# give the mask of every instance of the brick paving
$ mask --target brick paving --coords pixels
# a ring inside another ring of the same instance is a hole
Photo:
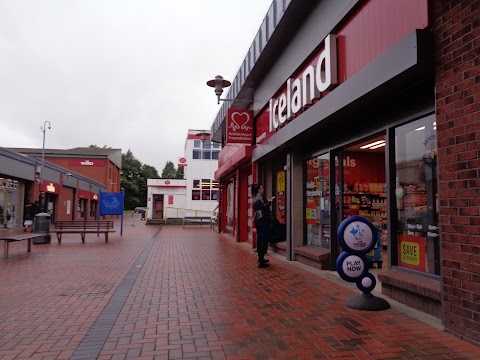
[[[271,268],[261,269],[256,268],[256,256],[247,246],[217,234],[207,227],[146,226],[137,215],[133,218],[126,217],[123,237],[116,231],[105,244],[103,236],[87,235],[85,244],[81,244],[80,235],[64,235],[60,245],[53,236],[51,244],[32,245],[32,252],[27,254],[25,242],[11,244],[9,259],[0,259],[0,360],[17,359],[226,359],[232,360],[274,359],[480,359],[480,348],[418,320],[415,310],[409,314],[393,309],[375,312],[354,310],[345,306],[346,301],[359,292],[270,255]]]

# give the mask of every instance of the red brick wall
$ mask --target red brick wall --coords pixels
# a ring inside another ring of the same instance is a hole
[[[440,204],[443,265],[444,326],[446,330],[462,338],[475,342],[480,344],[480,170],[480,2],[476,0],[436,0],[430,2],[434,36],[438,143],[440,187]]]

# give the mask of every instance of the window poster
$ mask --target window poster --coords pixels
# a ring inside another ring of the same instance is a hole
[[[285,200],[285,180],[286,182],[285,175],[286,177],[285,171],[282,170],[277,172],[277,187],[276,185],[277,190],[275,202],[276,206],[276,216],[277,220],[282,224],[285,224],[285,209],[286,205]]]
[[[426,271],[426,239],[422,237],[406,235],[399,235],[399,253],[398,257],[399,265],[411,269],[424,272]]]

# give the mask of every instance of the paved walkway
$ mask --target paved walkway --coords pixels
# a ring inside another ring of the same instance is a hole
[[[13,359],[308,359],[480,359],[480,348],[458,339],[435,327],[418,320],[414,310],[408,315],[395,309],[375,312],[354,310],[345,306],[346,301],[359,292],[345,287],[330,273],[332,280],[270,255],[271,267],[263,270],[256,267],[256,256],[246,244],[240,244],[217,234],[207,227],[147,226],[137,217],[126,219],[123,237],[117,231],[106,244],[103,236],[88,235],[83,245],[79,235],[64,235],[61,245],[52,237],[52,243],[32,245],[32,253],[26,253],[26,242],[12,244],[9,259],[0,259],[0,360]]]

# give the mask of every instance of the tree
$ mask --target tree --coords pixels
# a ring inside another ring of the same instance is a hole
[[[158,178],[159,176],[157,170],[153,167],[149,165],[143,164],[138,160],[134,156],[130,149],[126,153],[122,155],[121,188],[122,186],[125,190],[125,209],[133,209],[140,206],[146,206],[147,198],[147,178]]]
[[[183,179],[184,177],[184,168],[183,166],[179,166],[176,171],[176,175],[175,178],[178,179]]]
[[[169,161],[167,161],[165,166],[162,172],[162,178],[172,179],[176,178],[176,175],[177,173],[175,168],[173,162]]]

